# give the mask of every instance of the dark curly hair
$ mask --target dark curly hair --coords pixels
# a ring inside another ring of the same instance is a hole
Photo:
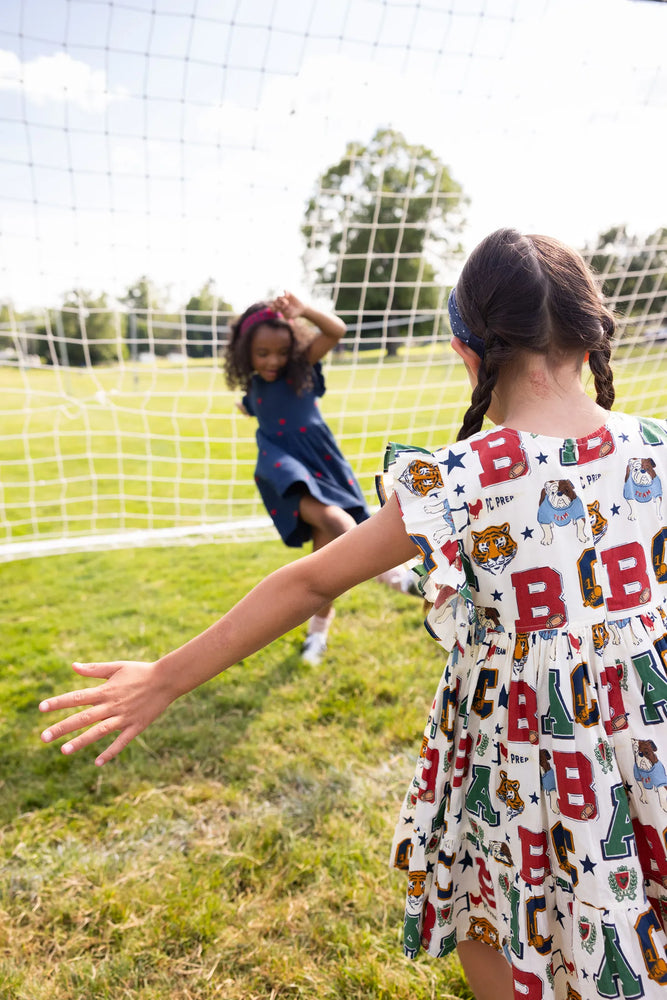
[[[614,317],[604,304],[593,274],[579,253],[554,238],[538,235],[523,235],[513,229],[503,228],[489,235],[471,253],[456,285],[456,299],[460,314],[471,331],[484,341],[484,351],[470,405],[456,440],[467,438],[481,429],[501,369],[518,361],[521,352],[527,350],[558,358],[579,354],[583,357],[588,351],[590,368],[594,376],[598,405],[610,410],[616,397],[610,363],[612,338],[615,328]]]
[[[298,323],[277,317],[263,318],[240,333],[244,322],[253,313],[273,308],[269,302],[257,302],[248,307],[230,326],[231,334],[225,350],[224,368],[226,381],[229,388],[240,387],[245,393],[249,391],[253,372],[252,361],[252,344],[255,332],[259,326],[268,326],[275,329],[286,329],[290,335],[290,348],[285,374],[298,396],[313,386],[312,366],[309,361],[307,352],[310,339]]]

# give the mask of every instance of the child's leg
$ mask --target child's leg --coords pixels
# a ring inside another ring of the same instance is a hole
[[[513,1000],[514,993],[511,967],[503,953],[496,951],[490,946],[479,941],[464,941],[457,944],[457,951],[469,985],[477,1000]]]
[[[312,528],[313,550],[318,549],[355,526],[354,518],[344,510],[336,506],[323,504],[307,493],[301,496],[299,511],[300,515]],[[417,593],[415,577],[410,569],[402,565],[387,571],[376,578],[378,582],[386,584],[396,590],[405,593]],[[328,605],[321,609],[320,614],[325,617],[333,605]]]
[[[304,494],[300,499],[299,514],[312,527],[313,550],[320,549],[337,537],[354,527],[356,522],[347,512],[333,505],[325,505],[308,494]],[[314,665],[319,663],[327,647],[328,630],[335,614],[333,605],[330,603],[320,608],[316,614],[308,621],[308,633],[301,654],[303,660]]]
[[[354,527],[356,523],[353,517],[343,509],[334,505],[327,505],[318,500],[308,493],[301,495],[299,506],[299,513],[302,519],[313,528],[313,548],[320,548],[337,537]]]

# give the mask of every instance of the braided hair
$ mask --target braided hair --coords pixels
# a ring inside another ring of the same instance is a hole
[[[523,235],[513,229],[499,229],[481,242],[467,260],[456,286],[456,299],[461,316],[470,330],[484,342],[484,355],[479,368],[477,384],[457,438],[464,439],[480,430],[500,372],[508,365],[519,360],[520,352],[529,351],[557,358],[588,354],[590,368],[594,378],[598,405],[609,410],[616,398],[610,361],[615,322],[612,314],[604,305],[593,275],[580,254],[553,238],[537,235]]]
[[[261,326],[287,330],[290,336],[290,350],[284,374],[298,396],[313,386],[312,367],[308,359],[308,351],[309,339],[298,323],[289,321],[281,315],[259,316],[267,310],[273,311],[273,306],[267,302],[257,302],[248,307],[231,325],[231,334],[225,350],[224,368],[226,381],[229,388],[240,387],[245,393],[249,392],[253,373],[252,354],[252,345],[255,332]],[[247,325],[246,320],[254,313],[258,314],[258,323]]]

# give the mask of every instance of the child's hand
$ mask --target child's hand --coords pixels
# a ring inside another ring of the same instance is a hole
[[[279,311],[284,315],[286,319],[294,319],[302,315],[306,307],[294,294],[286,290],[282,295],[277,297],[273,303],[273,308]]]
[[[74,670],[82,676],[104,678],[106,683],[96,687],[73,691],[49,698],[38,705],[41,712],[46,712],[74,708],[88,707],[51,726],[41,734],[43,742],[49,743],[65,735],[90,726],[88,730],[63,745],[62,752],[69,755],[114,732],[120,733],[109,747],[101,752],[95,761],[96,766],[101,766],[116,756],[140,733],[166,709],[173,699],[154,673],[156,664],[133,661],[118,661],[109,663],[73,664]]]

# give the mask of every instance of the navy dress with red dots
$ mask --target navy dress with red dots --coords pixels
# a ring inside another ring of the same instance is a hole
[[[359,523],[370,516],[362,492],[351,467],[342,454],[318,407],[317,398],[323,396],[326,390],[321,366],[318,361],[313,367],[313,387],[298,395],[284,377],[268,383],[257,374],[253,375],[249,393],[243,399],[243,405],[249,414],[256,416],[259,425],[256,434],[258,449],[255,479],[263,501],[282,539],[289,547],[300,547],[313,536],[311,527],[300,518],[298,509],[301,494],[306,491],[324,504],[337,506],[345,510]]]

